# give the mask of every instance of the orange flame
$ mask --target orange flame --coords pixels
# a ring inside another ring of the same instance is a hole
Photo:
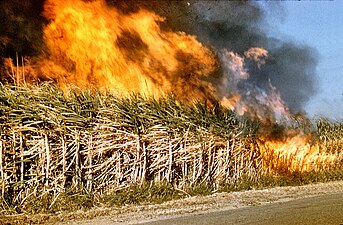
[[[174,32],[162,30],[158,24],[166,20],[150,11],[142,9],[135,13],[124,15],[114,8],[107,6],[105,1],[62,0],[58,1],[48,0],[45,5],[44,16],[51,20],[44,30],[44,36],[49,55],[40,63],[41,72],[50,79],[54,79],[63,86],[71,84],[81,87],[92,87],[110,89],[122,94],[130,92],[135,92],[150,96],[158,97],[165,93],[171,92],[181,99],[186,101],[207,99],[214,96],[214,90],[210,83],[203,81],[203,78],[214,72],[216,68],[216,61],[212,52],[201,44],[194,36],[187,35],[182,32]]]
[[[250,48],[249,50],[244,52],[244,54],[246,57],[251,59],[257,62],[258,67],[260,68],[261,66],[262,65],[266,63],[265,58],[268,57],[268,51],[262,48]]]
[[[174,32],[161,28],[160,24],[166,19],[146,9],[140,9],[134,13],[124,14],[115,8],[108,6],[104,0],[83,1],[79,0],[46,0],[43,15],[50,21],[44,29],[44,39],[47,50],[35,66],[39,68],[36,74],[42,74],[43,78],[53,79],[63,88],[74,85],[84,88],[96,88],[114,91],[124,95],[133,92],[148,96],[159,97],[166,93],[173,93],[177,99],[189,102],[196,100],[202,100],[219,101],[223,106],[235,111],[240,115],[246,115],[260,120],[264,123],[275,123],[277,119],[290,119],[290,114],[279,94],[271,84],[269,92],[264,91],[254,87],[243,93],[239,88],[239,84],[249,79],[249,74],[244,64],[246,59],[254,60],[260,68],[264,63],[268,53],[265,49],[256,47],[248,49],[242,56],[224,49],[218,52],[218,56],[199,42],[196,37],[182,32]],[[263,137],[259,140],[259,147],[263,160],[265,168],[274,170],[299,171],[305,171],[316,170],[323,166],[329,166],[335,163],[336,156],[325,152],[319,144],[310,145],[309,137],[303,134],[288,135],[283,139],[270,139]],[[223,74],[217,75],[218,58],[222,64]]]
[[[238,87],[238,83],[249,78],[248,70],[243,66],[246,57],[256,62],[259,66],[265,63],[264,59],[268,56],[268,52],[262,48],[252,48],[247,50],[244,57],[224,49],[220,57],[226,74],[217,75],[217,59],[213,53],[199,42],[195,36],[188,35],[182,32],[174,32],[163,29],[159,26],[166,19],[150,11],[141,8],[135,13],[125,14],[113,7],[108,6],[104,0],[87,1],[77,0],[63,0],[57,1],[47,0],[44,7],[44,16],[50,21],[44,30],[44,39],[48,50],[39,63],[39,74],[44,74],[44,78],[53,79],[65,89],[71,84],[83,88],[96,88],[114,91],[120,94],[135,92],[147,96],[159,97],[166,93],[172,93],[177,99],[187,102],[191,102],[195,100],[215,102],[219,101],[223,106],[236,111],[240,115],[246,114],[252,118],[264,119],[270,116],[275,117],[273,106],[286,109],[280,97],[276,94],[279,98],[270,98],[269,94],[264,93],[259,90],[246,96],[242,97]],[[285,110],[274,109],[283,114],[287,114]],[[250,101],[252,97],[256,102]]]
[[[281,140],[266,140],[260,139],[259,147],[263,159],[264,167],[267,169],[275,171],[292,172],[301,172],[316,171],[325,168],[329,168],[337,163],[338,155],[327,152],[324,147],[317,143],[310,145],[310,136],[301,133],[294,136],[285,137],[285,139]]]

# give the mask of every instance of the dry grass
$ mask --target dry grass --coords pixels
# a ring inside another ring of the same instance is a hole
[[[76,89],[64,93],[50,83],[31,87],[0,85],[0,183],[1,187],[0,214],[31,213],[64,211],[90,208],[98,204],[116,205],[165,200],[198,194],[206,194],[226,190],[248,189],[252,187],[280,185],[282,181],[274,182],[277,171],[265,171],[256,140],[258,124],[239,118],[232,112],[219,106],[211,108],[203,104],[184,105],[171,96],[157,100],[134,95],[128,98],[121,98],[111,93],[84,91]],[[333,124],[325,125],[322,121],[318,126],[318,138],[323,141],[331,130],[336,130],[338,125]],[[341,171],[340,167],[330,167],[323,171]],[[334,179],[342,179],[342,173],[337,172]],[[341,135],[330,139],[341,141]],[[325,146],[333,146],[332,142],[326,141]],[[302,174],[290,174],[291,179]],[[317,174],[329,174],[319,170]],[[337,147],[334,151],[341,152]]]
[[[245,120],[237,118],[232,112],[218,107],[210,111],[206,105],[196,104],[189,106],[180,103],[171,97],[158,100],[151,99],[147,100],[133,94],[130,98],[119,98],[109,93],[104,94],[75,90],[65,95],[51,84],[29,88],[23,87],[1,86],[0,91],[0,157],[0,166],[2,193],[2,212],[15,209],[20,212],[26,212],[26,200],[33,197],[38,199],[48,197],[51,209],[61,194],[69,190],[94,196],[98,196],[139,184],[167,182],[182,190],[188,187],[210,181],[216,189],[221,182],[235,183],[243,175],[253,180],[257,179],[261,169],[260,160],[256,151],[252,151],[254,127]]]

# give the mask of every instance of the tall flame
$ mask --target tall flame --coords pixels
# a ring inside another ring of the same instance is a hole
[[[265,49],[254,47],[244,52],[245,57],[224,49],[216,55],[211,50],[200,43],[195,36],[188,35],[183,32],[175,32],[161,28],[160,24],[164,22],[165,18],[143,8],[135,12],[126,14],[113,7],[108,6],[104,0],[87,1],[77,0],[63,0],[57,1],[47,0],[44,7],[44,16],[50,21],[44,30],[44,39],[48,50],[39,62],[40,74],[44,74],[45,78],[56,80],[63,88],[71,84],[81,87],[108,89],[123,94],[134,92],[149,96],[159,97],[166,93],[173,93],[175,97],[186,102],[191,102],[195,100],[215,102],[220,102],[223,106],[236,111],[239,115],[245,115],[262,120],[263,122],[287,116],[288,110],[278,94],[271,85],[269,93],[254,87],[243,93],[239,88],[240,83],[249,78],[249,74],[245,67],[245,62],[248,58],[262,67],[269,53]],[[220,62],[222,71],[219,67]]]
[[[163,31],[158,24],[166,20],[150,11],[141,9],[137,12],[126,15],[121,13],[115,8],[110,7],[103,1],[62,0],[58,1],[48,0],[45,5],[44,16],[51,21],[44,29],[44,37],[48,50],[48,55],[41,63],[41,69],[43,74],[63,85],[71,83],[81,87],[94,86],[92,87],[111,89],[123,94],[130,92],[137,92],[142,94],[158,97],[163,93],[171,92],[183,100],[207,99],[209,96],[213,96],[213,88],[210,83],[203,81],[203,78],[214,72],[216,68],[216,61],[213,53],[194,38],[196,37],[180,32]]]
[[[244,65],[247,61],[255,63],[259,69],[265,64],[268,56],[268,51],[262,48],[254,47],[246,50],[243,56],[223,48],[215,53],[198,41],[196,37],[182,32],[175,32],[161,28],[164,18],[151,11],[142,8],[134,12],[126,14],[116,8],[108,6],[104,0],[83,1],[79,0],[46,0],[43,14],[49,22],[44,29],[44,39],[47,49],[34,66],[39,69],[31,74],[56,81],[61,87],[66,88],[71,84],[84,88],[96,88],[114,91],[124,95],[133,92],[148,96],[159,97],[166,93],[173,93],[177,99],[189,102],[196,100],[218,102],[223,106],[235,111],[240,115],[246,115],[253,119],[257,119],[264,124],[287,123],[291,117],[289,110],[277,91],[270,82],[270,90],[263,90],[245,81],[249,80],[249,72]],[[326,153],[318,143],[310,144],[309,136],[302,133],[295,134],[282,133],[286,136],[282,139],[271,139],[263,133],[259,139],[259,147],[265,167],[275,170],[300,171],[308,171],[319,168],[324,165],[332,165],[336,159],[335,155]]]

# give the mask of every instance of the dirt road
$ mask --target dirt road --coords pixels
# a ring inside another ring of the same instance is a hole
[[[310,218],[317,218],[316,221],[312,221],[307,224],[330,224],[328,221],[338,225],[343,224],[342,215],[338,213],[343,212],[342,204],[343,200],[343,181],[338,181],[334,182],[321,183],[302,186],[286,187],[280,187],[262,190],[256,190],[228,193],[218,193],[208,196],[200,196],[166,202],[162,204],[154,205],[129,206],[125,207],[105,209],[99,209],[87,212],[87,217],[85,217],[84,212],[80,212],[80,216],[76,211],[70,215],[63,215],[62,218],[56,219],[66,221],[57,223],[63,225],[69,224],[82,225],[96,225],[139,224],[173,224],[174,219],[181,219],[181,223],[175,224],[214,224],[213,221],[218,221],[218,224],[267,224],[269,220],[273,219],[272,224],[282,224],[283,219],[287,217],[294,218],[294,223],[283,223],[290,224],[296,224],[296,221],[300,221],[298,224],[303,224]],[[212,219],[208,216],[210,215],[215,217]],[[323,223],[322,219],[328,220]],[[302,219],[298,219],[303,215]],[[227,220],[227,216],[231,221]],[[322,215],[321,212],[326,213]],[[81,218],[77,220],[74,218]]]
[[[204,213],[193,215],[178,217],[162,220],[152,221],[154,222],[142,223],[145,225],[195,225],[209,225],[207,224],[220,225],[234,224],[241,225],[245,224],[264,225],[282,224],[321,225],[336,225],[343,224],[343,193],[335,194],[312,197],[267,205],[265,205],[220,211],[209,213]]]

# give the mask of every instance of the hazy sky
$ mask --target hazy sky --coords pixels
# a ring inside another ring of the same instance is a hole
[[[272,12],[269,12],[266,20],[269,25],[269,31],[271,36],[280,37],[311,46],[319,52],[319,63],[317,69],[319,88],[319,93],[309,103],[307,107],[308,114],[312,116],[320,114],[324,115],[333,119],[343,120],[343,1],[339,0],[333,1],[285,1],[279,2],[282,9],[278,8]]]

